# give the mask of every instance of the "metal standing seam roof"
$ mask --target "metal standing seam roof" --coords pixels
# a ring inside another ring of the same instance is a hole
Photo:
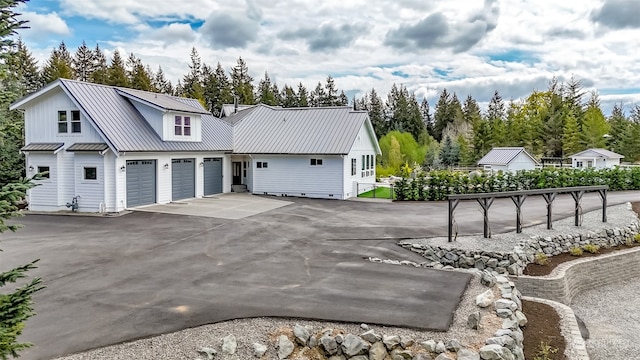
[[[105,143],[75,143],[66,149],[66,151],[78,151],[76,152],[85,151],[103,151],[108,149],[108,145]]]
[[[270,154],[348,154],[360,129],[367,118],[366,112],[353,111],[351,107],[297,108],[275,108],[264,105],[260,105],[252,109],[243,111],[243,120],[235,123],[234,130],[234,153]],[[241,116],[240,113],[234,116]]]
[[[478,161],[478,165],[507,165],[521,153],[523,152],[529,157],[537,164],[538,162],[522,147],[496,147],[491,150],[483,157]]]
[[[202,114],[202,142],[172,141],[163,141],[139,112],[135,108],[127,98],[122,95],[119,88],[109,86],[70,80],[61,80],[62,85],[76,101],[85,114],[91,118],[102,133],[118,152],[175,151],[231,151],[233,147],[233,130],[231,125],[208,114]],[[184,104],[193,110],[193,100],[187,99],[175,98],[176,102]]]
[[[612,159],[619,159],[624,158],[624,156],[620,154],[605,149],[597,148],[591,148],[570,156],[571,158],[576,157],[583,156],[583,154],[590,152],[594,152],[604,157]]]
[[[116,88],[116,91],[126,97],[145,103],[151,104],[166,110],[203,114],[209,114],[196,99],[187,99],[193,101],[181,101],[181,98],[174,96],[159,93],[155,93],[127,88]]]
[[[63,146],[64,146],[64,143],[30,143],[20,149],[22,151],[45,151],[49,152],[50,151],[55,151],[59,149]]]

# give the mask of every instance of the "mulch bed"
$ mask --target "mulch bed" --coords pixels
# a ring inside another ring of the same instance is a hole
[[[566,343],[564,338],[561,333],[559,316],[551,306],[541,303],[526,301],[522,301],[523,307],[523,311],[527,317],[528,321],[527,325],[523,328],[524,338],[524,349],[525,359],[530,360],[534,359],[541,349],[541,345],[546,344],[553,350],[558,349],[555,353],[549,355],[548,359],[559,360],[566,360],[565,351]]]
[[[523,311],[527,317],[528,321],[527,325],[523,328],[524,336],[524,347],[525,359],[530,360],[534,359],[540,350],[541,344],[545,343],[549,345],[551,349],[559,349],[554,354],[550,354],[549,359],[558,360],[566,360],[564,353],[566,345],[564,338],[561,333],[560,326],[560,318],[554,309],[548,305],[534,302],[523,301]],[[543,266],[531,264],[525,269],[525,274],[534,276],[547,275],[559,264],[580,258],[600,255],[630,247],[626,245],[613,248],[601,249],[598,254],[591,254],[586,252],[580,257],[571,256],[570,254],[563,254],[549,258],[550,264]],[[640,217],[640,202],[633,202],[632,208]]]

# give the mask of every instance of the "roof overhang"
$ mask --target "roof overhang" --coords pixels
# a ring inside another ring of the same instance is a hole
[[[135,101],[155,109],[164,112],[176,112],[190,114],[198,115],[202,115],[211,114],[205,110],[198,110],[194,108],[193,111],[188,110],[184,109],[179,109],[168,107],[164,107],[147,100],[141,97],[137,96],[122,89],[115,88],[116,92],[120,95],[130,100]]]
[[[38,152],[51,152],[54,154],[58,153],[59,151],[63,149],[64,143],[29,143],[20,149],[21,153]]]
[[[59,79],[54,81],[42,88],[13,102],[9,107],[10,110],[24,109],[25,105],[30,102],[51,91],[57,88],[61,88],[61,80]]]

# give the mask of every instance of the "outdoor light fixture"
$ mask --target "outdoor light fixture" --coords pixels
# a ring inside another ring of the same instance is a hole
[[[126,170],[126,168],[124,165],[120,167],[120,171],[123,172],[127,171]]]
[[[165,168],[163,169],[169,169],[169,164],[167,163],[165,163],[163,167]]]
[[[199,165],[201,167],[205,166],[204,165],[204,162],[200,162]]]
[[[29,169],[29,172],[33,172],[34,170],[34,168],[31,164],[28,169]]]

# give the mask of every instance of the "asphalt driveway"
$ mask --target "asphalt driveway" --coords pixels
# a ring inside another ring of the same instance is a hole
[[[293,204],[240,220],[232,220],[153,213],[135,213],[115,218],[30,215],[19,220],[27,227],[15,234],[5,234],[1,236],[0,271],[41,257],[40,268],[30,274],[43,277],[48,288],[36,295],[36,316],[29,320],[22,340],[36,343],[35,347],[23,353],[23,359],[43,359],[138,338],[235,318],[259,316],[280,316],[361,322],[445,330],[469,279],[467,274],[370,263],[362,259],[369,256],[406,260],[423,261],[420,257],[395,245],[398,238],[446,235],[446,203],[369,203],[328,200],[293,199]],[[475,203],[464,203],[456,210],[461,234],[482,232],[482,217]],[[493,232],[503,231],[514,225],[513,205],[507,199],[494,203],[491,213]],[[525,224],[544,222],[544,202],[531,197],[524,206]],[[557,217],[569,216],[573,211],[572,199],[560,196],[554,209]],[[640,199],[640,192],[610,194],[609,204]],[[598,208],[597,196],[585,195],[583,209]]]

